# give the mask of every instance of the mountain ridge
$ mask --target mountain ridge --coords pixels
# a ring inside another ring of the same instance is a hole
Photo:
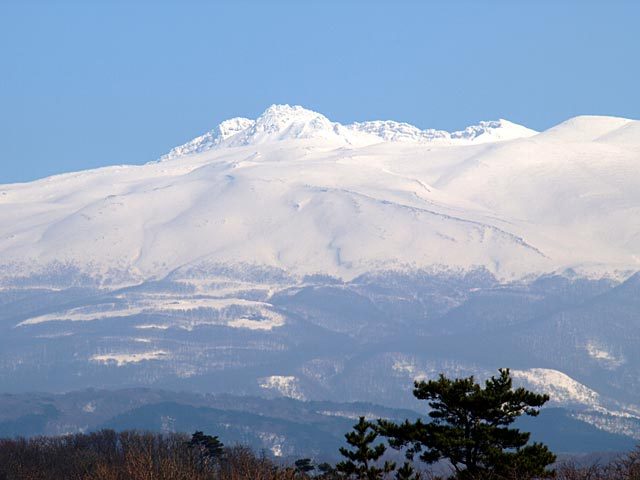
[[[223,121],[214,129],[173,149],[159,160],[164,161],[196,153],[202,153],[219,146],[236,146],[257,144],[265,141],[286,140],[317,137],[350,145],[365,145],[380,142],[401,142],[432,143],[443,145],[492,142],[521,138],[534,135],[538,132],[502,119],[494,121],[483,121],[459,131],[452,132],[430,129],[422,130],[408,123],[384,120],[357,122],[345,125],[331,121],[323,115],[300,106],[280,105],[274,104],[268,108],[255,120],[238,117]]]

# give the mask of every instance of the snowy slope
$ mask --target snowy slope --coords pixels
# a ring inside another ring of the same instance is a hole
[[[423,130],[398,122],[366,122],[343,126],[307,109],[285,106],[271,106],[256,120],[237,118],[222,123],[217,129],[173,150],[160,161],[140,166],[117,166],[51,177],[29,183],[0,186],[0,260],[4,282],[59,266],[71,267],[102,282],[118,284],[163,277],[177,268],[202,265],[254,265],[279,268],[294,276],[320,273],[349,279],[368,271],[424,268],[466,270],[485,268],[503,280],[569,268],[598,274],[636,271],[640,265],[640,195],[640,122],[608,117],[578,117],[540,134],[507,121],[487,122],[453,133]]]

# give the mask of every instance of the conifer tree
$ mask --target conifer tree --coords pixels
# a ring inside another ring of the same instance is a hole
[[[420,459],[428,463],[434,463],[443,459],[448,460],[456,472],[455,478],[469,480],[510,479],[515,478],[522,480],[548,477],[553,473],[546,468],[555,461],[555,456],[542,444],[527,445],[531,434],[508,427],[521,415],[537,416],[540,407],[549,400],[548,395],[540,395],[521,388],[513,389],[509,369],[499,369],[499,376],[488,379],[483,387],[472,377],[452,380],[442,375],[436,380],[416,382],[414,392],[416,398],[428,401],[431,423],[425,423],[420,420],[398,424],[382,420],[378,422],[381,432],[390,439],[389,444],[396,448],[405,448],[408,459],[420,452]]]
[[[373,445],[379,435],[375,424],[365,420],[365,417],[360,417],[358,423],[353,426],[353,431],[345,435],[346,441],[353,449],[342,447],[338,450],[347,459],[336,465],[336,470],[345,475],[347,479],[364,480],[381,480],[388,473],[392,472],[395,468],[394,462],[385,462],[382,467],[377,466],[376,462],[380,459],[387,449],[383,443]]]
[[[404,462],[403,466],[399,468],[396,472],[395,480],[420,480],[421,477],[420,474],[415,472],[413,468],[409,462]]]
[[[314,471],[316,467],[313,464],[311,459],[309,458],[303,458],[295,461],[294,465],[297,472],[304,474]]]
[[[196,431],[192,436],[189,445],[191,448],[195,448],[199,450],[201,456],[208,462],[213,462],[220,461],[224,455],[224,446],[217,436],[206,435],[201,431]]]
[[[317,469],[319,474],[316,478],[324,480],[341,480],[341,477],[335,468],[330,463],[325,462],[318,465]]]

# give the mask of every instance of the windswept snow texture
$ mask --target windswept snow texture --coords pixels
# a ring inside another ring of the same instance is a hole
[[[504,120],[483,122],[455,133],[419,129],[406,123],[373,121],[342,125],[304,108],[275,104],[256,119],[235,118],[173,150],[158,161],[139,166],[118,166],[56,176],[29,183],[0,186],[0,384],[4,390],[65,390],[92,387],[150,386],[310,399],[367,400],[387,405],[416,407],[411,395],[412,380],[439,374],[487,376],[508,365],[520,383],[551,393],[554,404],[570,407],[600,428],[630,432],[638,437],[640,350],[640,247],[640,121],[608,117],[576,117],[541,133]]]

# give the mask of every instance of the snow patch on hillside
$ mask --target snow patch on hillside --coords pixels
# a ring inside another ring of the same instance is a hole
[[[273,328],[281,327],[286,323],[283,316],[274,312],[264,311],[261,319],[253,318],[240,318],[232,320],[227,323],[227,326],[234,328],[241,328],[253,330],[260,330],[269,331],[275,329]]]
[[[128,364],[137,363],[154,360],[164,360],[169,357],[169,353],[163,350],[155,350],[153,351],[134,353],[117,353],[99,354],[93,355],[90,359],[91,361],[99,363],[108,364],[115,363],[119,368]]]
[[[596,342],[593,341],[586,344],[585,348],[590,357],[598,361],[606,366],[607,368],[614,369],[624,364],[626,360],[622,357],[619,357],[608,351],[603,347]]]
[[[380,417],[378,413],[374,412],[351,411],[333,410],[324,410],[320,411],[315,412],[325,416],[345,418],[353,420],[357,420],[361,417],[365,417],[366,420],[371,421],[375,421]]]
[[[263,330],[268,331],[284,325],[285,321],[282,315],[272,310],[273,306],[267,303],[236,298],[191,298],[171,296],[164,297],[151,295],[128,300],[127,305],[123,307],[110,303],[80,307],[30,318],[15,325],[21,327],[31,326],[54,321],[88,322],[116,318],[132,317],[140,314],[155,315],[171,312],[189,314],[186,319],[170,324],[150,324],[136,325],[136,329],[158,329],[165,330],[172,327],[190,330],[199,325],[224,325],[231,328],[238,329]],[[210,312],[209,316],[202,318],[192,315],[198,312]]]
[[[301,390],[299,384],[299,380],[294,376],[273,375],[259,379],[259,386],[263,389],[275,392],[283,396],[299,400],[304,400],[305,396]]]
[[[408,378],[412,381],[425,381],[437,379],[441,373],[451,377],[460,378],[474,375],[482,377],[487,377],[492,373],[488,371],[483,372],[478,370],[477,366],[472,365],[457,361],[448,360],[420,362],[414,356],[405,354],[398,352],[394,352],[388,359],[390,368],[395,376]]]
[[[515,385],[523,386],[535,392],[550,395],[552,404],[561,405],[576,405],[583,406],[604,411],[599,394],[595,391],[557,370],[542,368],[533,368],[525,370],[510,370]],[[415,381],[430,380],[437,379],[441,373],[449,377],[461,378],[474,375],[481,381],[494,375],[496,372],[486,371],[479,371],[477,367],[459,362],[446,361],[419,363],[411,356],[398,353],[393,356],[391,368],[398,376],[406,376]]]
[[[80,307],[57,313],[52,313],[31,318],[20,322],[15,326],[21,327],[55,321],[63,321],[80,322],[93,321],[114,318],[131,316],[139,314],[143,312],[143,308],[139,307],[135,307],[123,309],[103,310],[96,310],[96,307],[91,306],[89,307]]]
[[[557,370],[542,368],[533,368],[526,370],[513,370],[511,373],[516,383],[523,385],[530,389],[539,393],[545,393],[549,395],[552,403],[565,405],[573,403],[593,407],[599,406],[600,402],[600,397],[597,392],[578,382],[567,375]]]

